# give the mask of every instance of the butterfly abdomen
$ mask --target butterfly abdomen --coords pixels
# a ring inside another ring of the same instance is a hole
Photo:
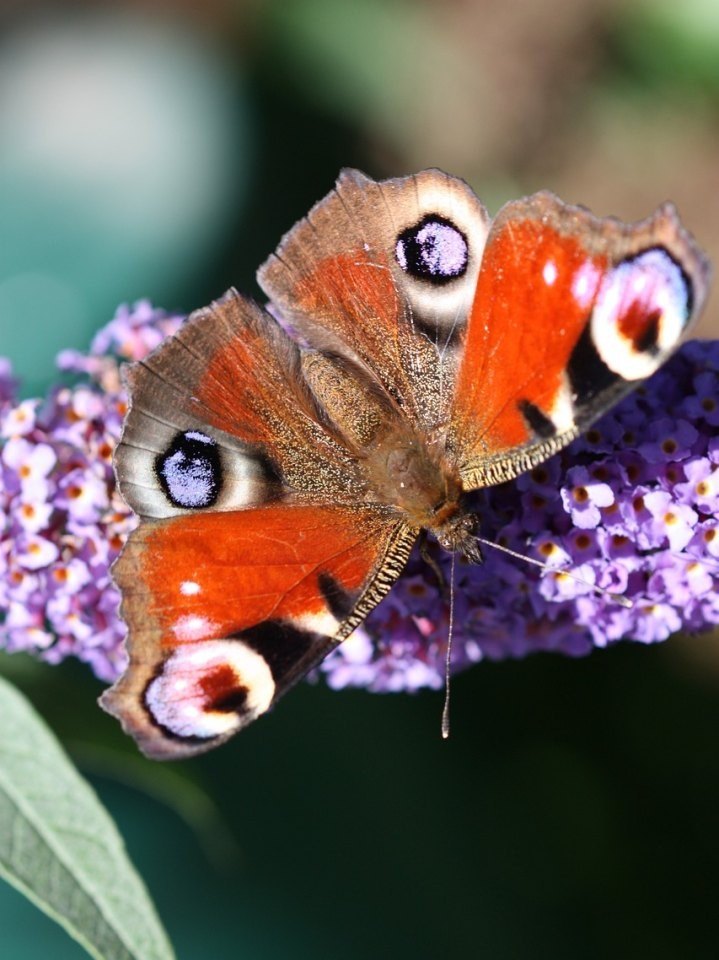
[[[396,429],[387,432],[365,453],[363,464],[367,485],[377,500],[398,512],[406,524],[416,531],[424,529],[437,533],[459,513],[462,486],[458,471],[451,458],[446,454],[443,444],[430,442],[426,436],[398,425]]]

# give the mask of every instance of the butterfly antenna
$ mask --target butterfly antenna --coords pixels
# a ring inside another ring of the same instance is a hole
[[[620,594],[594,584],[569,570],[540,561],[495,542],[475,535],[474,539],[483,544],[498,550],[513,557],[534,565],[545,571],[559,573],[587,586],[597,592],[606,596],[614,602],[628,609],[633,607],[632,601]]]
[[[455,593],[455,570],[456,554],[452,553],[451,570],[448,636],[445,665],[445,697],[441,722],[441,735],[444,740],[448,739],[450,734],[450,695],[451,673],[451,656],[453,636]]]

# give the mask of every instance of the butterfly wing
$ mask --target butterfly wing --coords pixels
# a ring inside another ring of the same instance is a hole
[[[233,292],[222,301],[194,315],[181,330],[128,374],[131,404],[116,461],[119,486],[127,501],[143,518],[112,571],[123,595],[122,611],[128,625],[129,668],[102,700],[103,707],[118,717],[148,755],[159,758],[183,757],[214,747],[260,714],[352,631],[389,588],[406,561],[414,536],[394,513],[369,501],[351,452],[327,422],[304,376],[306,356],[269,315]]]
[[[452,395],[457,345],[471,305],[488,228],[487,214],[467,183],[432,169],[410,177],[377,182],[352,169],[342,172],[333,191],[321,201],[283,239],[276,253],[260,268],[257,280],[281,313],[308,343],[324,352],[338,354],[364,370],[401,414],[418,426],[433,427],[443,418]]]
[[[466,489],[489,485],[517,476],[565,445],[612,404],[652,373],[665,361],[702,307],[708,279],[708,264],[668,203],[650,219],[630,226],[611,218],[597,219],[584,209],[565,205],[547,191],[507,204],[494,221],[485,247],[474,300],[464,338],[464,348],[452,410],[452,442]]]
[[[121,680],[102,696],[102,706],[119,718],[147,755],[157,759],[183,758],[213,748],[259,716],[346,637],[388,590],[406,560],[415,536],[394,518],[371,508],[279,503],[230,512],[204,511],[142,524],[131,536],[113,572],[123,595],[122,611],[128,625],[130,665]]]

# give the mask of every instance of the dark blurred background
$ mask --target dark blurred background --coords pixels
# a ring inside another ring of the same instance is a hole
[[[277,0],[48,4],[6,1],[0,14],[0,354],[9,355],[24,378],[26,394],[43,392],[52,380],[54,355],[62,346],[83,349],[120,302],[146,296],[168,309],[189,312],[233,285],[257,294],[253,271],[297,218],[329,190],[341,165],[353,165],[378,178],[436,165],[467,179],[494,213],[505,200],[545,186],[602,214],[634,220],[671,198],[702,245],[719,261],[719,5],[700,0],[542,0],[513,4],[496,0]],[[145,762],[93,703],[100,686],[80,665],[40,666],[21,656],[0,658],[0,670],[27,690],[114,814],[183,960],[286,957],[403,958],[715,958],[719,863],[719,677],[716,638],[677,638],[660,647],[626,645],[576,662],[543,655],[518,663],[481,665],[454,682],[453,739],[439,742],[440,695],[380,696],[303,685],[273,714],[213,755],[170,768]],[[6,886],[0,886],[0,954],[13,960],[81,958],[82,950]],[[718,336],[719,314],[714,296],[699,327],[703,336]]]

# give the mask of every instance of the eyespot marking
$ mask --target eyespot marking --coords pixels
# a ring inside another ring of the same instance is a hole
[[[185,644],[173,652],[165,661],[159,673],[149,682],[144,695],[145,707],[153,723],[172,736],[185,740],[200,740],[229,735],[249,723],[268,709],[274,696],[275,683],[265,658],[240,640],[220,639]]]
[[[399,236],[396,243],[395,254],[397,262],[404,271],[414,277],[439,285],[444,284],[464,275],[467,269],[469,257],[467,240],[464,234],[449,220],[436,214],[428,214],[414,226],[406,229]]]
[[[182,433],[178,433],[166,451],[155,458],[155,471],[161,486],[171,504],[180,509],[197,509],[209,507],[215,503],[220,493],[222,472],[218,447],[213,439],[196,430],[192,430]]]
[[[199,682],[200,687],[207,700],[207,710],[211,712],[230,713],[242,713],[246,704],[249,691],[247,687],[238,684],[238,678],[233,668],[228,664],[220,664],[202,676]]]
[[[651,247],[622,261],[604,276],[597,292],[591,323],[592,337],[601,360],[616,374],[628,381],[643,379],[655,371],[662,357],[675,346],[690,318],[693,307],[693,289],[689,278],[681,266],[664,247]]]

